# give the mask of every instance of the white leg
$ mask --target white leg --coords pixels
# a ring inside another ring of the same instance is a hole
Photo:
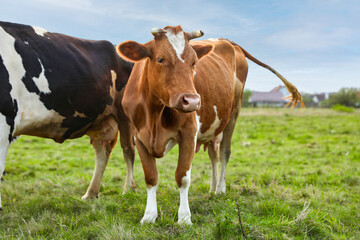
[[[227,126],[222,142],[221,142],[219,151],[221,164],[220,170],[220,174],[216,190],[216,194],[220,193],[225,194],[226,190],[226,183],[225,179],[226,171],[227,164],[229,160],[231,152],[231,138],[233,130],[233,126]]]
[[[220,170],[220,174],[216,190],[216,194],[220,193],[225,194],[226,190],[226,186],[225,177],[227,164],[229,160],[231,152],[231,140],[235,126],[238,114],[239,109],[237,109],[237,110],[233,112],[230,120],[228,124],[223,133],[222,142],[221,140],[219,152],[221,164]]]
[[[225,195],[226,189],[226,182],[225,180],[227,161],[228,163],[228,159],[226,159],[226,160],[222,158],[221,165],[220,175],[218,184],[216,189],[216,193],[224,193]]]
[[[3,174],[5,167],[5,161],[9,145],[9,142],[8,142],[4,144],[0,140],[0,179],[3,175]],[[1,190],[0,192],[0,210],[2,210],[1,197]],[[2,184],[0,180],[0,189],[1,189],[1,184]]]
[[[210,188],[210,192],[215,192],[216,190],[218,179],[218,172],[219,156],[218,151],[214,151],[214,150],[211,146],[209,147],[208,148],[208,154],[211,162],[212,168],[212,179]]]
[[[8,138],[10,131],[10,127],[6,122],[6,121],[5,117],[1,114],[0,115],[0,160],[0,180],[3,175],[3,174],[5,167],[5,163],[6,157],[10,143]],[[0,210],[2,210],[1,197],[1,190],[0,193]],[[0,190],[1,188],[1,180],[0,182]]]
[[[187,171],[185,176],[182,179],[182,184],[180,188],[179,187],[180,195],[180,204],[178,212],[178,223],[181,224],[186,224],[190,225],[192,224],[191,219],[191,214],[189,206],[188,195],[188,191],[190,186],[191,178],[191,169]]]
[[[140,223],[142,224],[147,223],[154,223],[157,218],[158,215],[157,208],[156,193],[157,185],[153,186],[148,186],[147,191],[147,200],[145,213]]]
[[[93,140],[92,144],[95,151],[95,167],[92,179],[86,193],[82,198],[83,200],[92,199],[96,197],[98,197],[100,186],[101,180],[106,167],[111,150],[109,150],[109,148],[108,143],[105,142],[101,140]]]

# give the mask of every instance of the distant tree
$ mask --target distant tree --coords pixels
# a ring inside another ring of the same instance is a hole
[[[252,91],[248,89],[245,89],[243,93],[242,103],[242,107],[249,107],[250,105],[249,101],[252,94]]]
[[[322,104],[323,107],[331,107],[337,104],[339,104],[345,106],[359,108],[360,106],[360,89],[354,88],[342,88],[337,92],[330,95],[328,100],[324,101]]]

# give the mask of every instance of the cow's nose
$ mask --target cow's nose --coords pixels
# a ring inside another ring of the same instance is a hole
[[[199,94],[184,94],[179,97],[179,101],[178,105],[179,109],[185,112],[189,112],[198,110],[200,107],[200,103],[201,103]]]

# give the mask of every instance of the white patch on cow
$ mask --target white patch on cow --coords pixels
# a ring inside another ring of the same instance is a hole
[[[109,71],[111,72],[112,82],[113,83],[111,87],[110,85],[110,95],[113,97],[111,98],[115,98],[116,90],[115,86],[116,86],[117,73],[113,70]]]
[[[188,195],[188,191],[190,186],[191,178],[191,169],[189,169],[186,173],[186,174],[182,179],[182,185],[179,189],[180,193],[180,204],[178,212],[178,223],[181,224],[187,224],[191,225],[192,224],[191,219],[191,214],[189,206]]]
[[[198,135],[200,131],[201,127],[200,116],[196,114],[195,113],[196,121],[197,131],[195,137],[195,141],[194,139],[195,143],[195,150],[196,152],[197,143]]]
[[[183,63],[184,61],[181,57],[185,47],[185,41],[184,32],[181,31],[176,34],[175,34],[171,31],[167,31],[165,35],[167,36],[168,40],[174,49],[178,57]]]
[[[40,27],[35,27],[37,26],[33,27],[34,30],[36,34],[41,36],[44,37],[44,35],[47,31],[44,29]]]
[[[37,78],[33,78],[34,82],[40,91],[46,94],[52,93],[51,92],[50,88],[49,90],[49,85],[47,80],[45,76],[45,71],[42,63],[40,59],[38,59],[40,63],[42,71],[39,77]]]
[[[174,139],[170,139],[167,144],[164,152],[163,155],[164,157],[177,143],[178,142]]]
[[[202,123],[200,121],[200,117],[199,114],[198,116],[196,112],[196,117],[197,131],[197,136],[200,132],[200,131]]]
[[[214,139],[214,135],[216,130],[220,125],[221,124],[221,120],[219,118],[217,112],[217,107],[215,106],[213,106],[215,114],[215,118],[214,121],[210,126],[208,130],[204,133],[203,133],[200,131],[198,131],[198,135],[197,139],[202,142],[208,142]]]
[[[10,127],[7,123],[6,121],[6,117],[4,115],[0,114],[0,133],[1,131],[0,140],[0,178],[2,177],[4,169],[5,169],[5,162],[8,149],[10,144],[8,138],[10,131]],[[1,191],[0,194],[0,209],[2,208],[1,201]],[[1,185],[1,180],[0,182],[0,187]]]
[[[219,41],[219,39],[217,38],[210,38],[207,40],[215,42]]]
[[[117,80],[117,75],[115,71],[113,70],[111,70],[112,81],[115,82],[116,78]]]
[[[29,42],[28,41],[24,41],[25,44],[28,45],[29,45]]]
[[[193,76],[194,78],[196,75],[196,71],[194,71]]]
[[[157,208],[156,193],[157,185],[153,186],[148,186],[147,191],[147,201],[146,206],[145,213],[140,223],[142,224],[147,223],[154,223],[158,215]]]
[[[3,62],[9,74],[9,82],[12,87],[10,93],[12,99],[17,101],[18,109],[17,115],[15,118],[15,125],[13,135],[17,136],[27,132],[27,130],[33,130],[34,128],[42,132],[42,134],[46,134],[50,138],[58,136],[66,130],[61,128],[61,122],[65,119],[53,110],[48,110],[40,100],[38,94],[29,92],[21,79],[25,76],[26,71],[23,65],[22,59],[15,49],[15,39],[10,35],[0,26],[0,55],[2,56]],[[55,129],[48,127],[56,125]],[[45,90],[42,85],[44,83],[40,83],[42,89]],[[46,129],[40,126],[47,126]]]

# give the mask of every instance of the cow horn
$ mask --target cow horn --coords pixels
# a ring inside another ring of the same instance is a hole
[[[166,33],[166,30],[160,28],[156,28],[156,27],[152,29],[151,32],[154,36],[155,37],[159,36],[160,33]]]
[[[189,40],[196,38],[202,37],[204,34],[205,33],[201,30],[197,30],[199,31],[193,31],[190,33],[189,34]]]

